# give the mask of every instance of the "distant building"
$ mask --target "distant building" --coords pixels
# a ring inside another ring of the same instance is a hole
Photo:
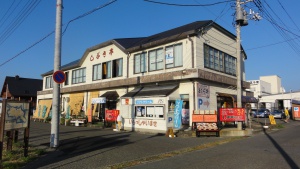
[[[275,75],[270,75],[272,76],[261,76],[260,75],[259,80],[248,80],[247,82],[251,83],[250,84],[250,91],[254,93],[254,97],[258,98],[260,96],[274,94],[284,93],[285,91],[285,90],[281,85],[281,79],[279,76]]]
[[[17,75],[18,76],[12,77],[6,76],[2,89],[1,94],[1,98],[4,99],[13,100],[24,101],[28,101],[32,102],[32,106],[34,106],[35,108],[37,96],[37,91],[43,90],[42,89],[42,87],[43,81],[40,79],[22,78]]]

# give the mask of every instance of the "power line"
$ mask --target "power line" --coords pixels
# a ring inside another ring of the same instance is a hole
[[[13,22],[11,24],[7,26],[5,31],[0,37],[0,45],[4,43],[6,40],[21,24],[31,13],[41,1],[42,0],[37,1],[32,1],[28,4],[29,0],[26,5],[19,13],[15,18]]]
[[[145,0],[143,1],[154,3],[165,5],[176,6],[180,6],[191,7],[206,6],[211,6],[220,4],[230,2],[236,1],[234,0],[229,0],[217,2],[208,4],[197,4],[199,5],[191,4],[180,4],[168,3],[156,1],[149,0]]]
[[[1,67],[11,61],[27,51],[41,42],[47,38],[51,35],[54,34],[55,31],[53,31],[51,32],[36,42],[34,43],[30,46],[24,50],[20,52],[6,61],[1,64],[0,63],[0,67]],[[81,15],[73,19],[68,22],[66,28],[65,27],[64,32],[66,31],[69,24],[74,21],[82,18],[89,15],[94,12],[107,6],[117,1],[118,0],[112,0],[107,3],[96,8]]]

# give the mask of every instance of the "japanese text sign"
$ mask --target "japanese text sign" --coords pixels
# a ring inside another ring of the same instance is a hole
[[[245,109],[243,108],[221,108],[220,111],[220,121],[225,122],[244,121],[245,121]]]

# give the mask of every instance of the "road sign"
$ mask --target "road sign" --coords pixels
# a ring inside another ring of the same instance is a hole
[[[59,70],[55,72],[54,71],[53,78],[53,79],[55,82],[61,84],[59,83],[64,83],[66,79],[66,76],[64,72]]]

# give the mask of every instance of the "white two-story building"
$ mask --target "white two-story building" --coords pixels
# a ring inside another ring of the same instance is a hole
[[[88,48],[80,59],[62,66],[61,70],[65,72],[67,78],[64,84],[61,84],[61,113],[67,113],[71,116],[88,116],[92,119],[100,119],[104,118],[106,110],[119,110],[123,118],[123,126],[125,130],[160,132],[165,132],[172,119],[168,118],[179,109],[176,100],[181,100],[180,108],[182,125],[191,126],[191,115],[195,110],[207,111],[217,111],[221,107],[235,107],[237,91],[236,87],[237,81],[236,36],[209,19],[208,21],[198,21],[146,37],[113,39]],[[49,116],[52,100],[53,70],[43,74],[43,90],[38,92],[38,106],[35,116],[40,119]],[[244,90],[250,87],[249,83],[245,81],[244,61],[247,57],[242,51],[242,58],[241,62],[242,74],[243,105],[256,100]],[[104,98],[104,102],[98,104],[93,102],[94,98]]]

